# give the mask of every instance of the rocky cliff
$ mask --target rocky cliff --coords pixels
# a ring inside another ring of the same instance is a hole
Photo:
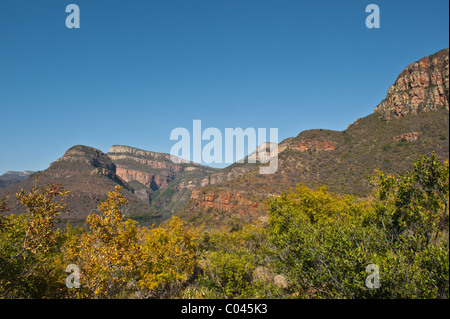
[[[114,145],[109,150],[108,155],[112,160],[116,166],[116,172],[119,177],[134,187],[135,193],[140,199],[149,203],[164,214],[169,215],[182,208],[187,202],[193,190],[201,185],[201,180],[216,170],[212,168],[187,161],[179,159],[173,162],[169,154],[147,151],[127,146]]]
[[[181,165],[173,163],[170,159],[170,155],[161,153],[146,151],[127,146],[121,146],[115,145],[110,148],[108,155],[117,166],[116,172],[121,178],[127,182],[135,181],[141,184],[150,190],[155,191],[162,187],[168,186],[174,179],[176,174],[182,170]]]
[[[406,67],[404,71],[400,74],[395,82],[389,89],[386,98],[375,108],[375,112],[382,114],[383,118],[388,121],[409,114],[417,114],[421,112],[427,112],[442,108],[449,110],[449,49],[444,49],[428,57],[423,58]]]

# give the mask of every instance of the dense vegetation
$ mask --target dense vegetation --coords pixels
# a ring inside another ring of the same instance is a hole
[[[267,200],[267,217],[245,225],[237,223],[232,231],[220,229],[205,231],[198,227],[192,227],[176,217],[157,227],[140,226],[127,216],[126,201],[119,186],[98,206],[98,213],[90,214],[83,229],[68,225],[64,231],[53,228],[53,223],[58,216],[67,213],[66,199],[68,192],[56,185],[33,187],[29,193],[21,192],[16,195],[17,201],[26,208],[26,214],[5,216],[8,206],[0,199],[0,298],[449,298],[449,280],[449,162],[442,164],[434,154],[429,157],[423,155],[405,175],[391,176],[380,172],[371,179],[374,189],[373,195],[364,199],[349,195],[341,195],[329,192],[325,187],[311,189],[300,183],[294,191]],[[75,265],[80,269],[79,288],[66,288],[66,280],[70,284],[74,274],[65,273],[67,265]],[[366,272],[367,265],[375,265],[379,271],[379,288],[366,283],[373,273]]]

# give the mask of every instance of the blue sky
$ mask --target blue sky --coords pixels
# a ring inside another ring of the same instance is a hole
[[[111,145],[122,144],[160,152],[169,152],[174,142],[169,139],[171,130],[180,126],[192,130],[192,120],[201,119],[203,127],[279,128],[279,141],[311,128],[343,130],[356,119],[368,115],[385,96],[388,88],[407,65],[423,57],[449,46],[449,4],[447,0],[385,1],[215,0],[166,0],[162,1],[124,0],[47,0],[43,1],[1,0],[0,5],[0,174],[10,170],[43,170],[73,145],[85,144],[107,152]],[[65,27],[66,5],[76,3],[81,10],[81,29],[69,29]],[[365,7],[371,3],[377,4],[381,12],[381,29],[367,29]]]

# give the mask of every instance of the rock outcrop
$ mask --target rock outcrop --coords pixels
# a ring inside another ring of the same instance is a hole
[[[163,212],[168,212],[172,213],[186,204],[193,189],[198,188],[201,184],[201,180],[211,173],[215,171],[215,169],[177,158],[174,162],[169,154],[147,151],[127,146],[114,145],[110,149],[108,155],[112,160],[116,166],[116,172],[119,177],[132,185],[137,196]]]
[[[173,175],[162,176],[155,174],[146,173],[138,170],[124,167],[120,165],[117,168],[116,173],[123,179],[128,182],[136,181],[153,190],[156,190],[162,187],[168,186],[170,182],[174,179]]]
[[[442,108],[449,110],[449,49],[444,49],[428,57],[425,57],[418,61],[410,65],[400,74],[395,82],[389,89],[386,98],[375,108],[375,112],[382,114],[383,118],[388,121],[409,114],[417,114],[421,112],[426,112]]]
[[[419,137],[421,133],[419,132],[408,132],[410,133],[406,133],[395,136],[394,139],[395,142],[405,141],[410,142],[416,141]]]
[[[104,168],[113,172],[115,172],[116,167],[109,157],[105,154],[99,150],[88,146],[80,145],[76,145],[65,152],[65,153],[62,157],[52,164],[64,161],[68,161],[83,162],[94,167]]]
[[[208,212],[216,211],[226,214],[232,214],[241,219],[248,221],[255,219],[262,213],[265,207],[264,202],[255,201],[248,197],[244,191],[243,193],[232,191],[226,191],[215,193],[204,193],[201,189],[192,191],[191,201],[196,208]]]
[[[302,152],[307,151],[329,151],[333,150],[337,147],[336,146],[333,142],[324,140],[320,141],[315,140],[317,141],[301,141],[295,144],[291,145],[290,144],[290,149],[295,150]]]

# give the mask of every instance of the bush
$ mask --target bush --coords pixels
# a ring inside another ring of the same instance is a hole
[[[54,257],[57,252],[56,244],[61,236],[60,231],[54,231],[53,223],[58,215],[67,212],[64,199],[67,194],[60,185],[49,185],[41,188],[36,186],[26,195],[24,189],[16,195],[17,201],[26,208],[26,214],[18,215],[3,216],[1,212],[7,210],[5,202],[0,200],[0,297],[5,298],[53,298],[60,297],[63,283],[58,281],[59,276],[54,264]]]
[[[448,256],[448,161],[442,166],[434,155],[430,157],[422,156],[411,171],[403,176],[395,177],[387,177],[381,172],[376,180],[376,197],[370,201],[362,202],[354,198],[330,194],[323,187],[313,191],[300,184],[296,191],[269,201],[269,210],[270,220],[268,237],[277,270],[287,275],[290,289],[294,296],[308,298],[448,298],[449,263]],[[381,284],[379,289],[368,289],[364,283],[367,277],[366,268],[370,264],[375,264],[379,267]]]

